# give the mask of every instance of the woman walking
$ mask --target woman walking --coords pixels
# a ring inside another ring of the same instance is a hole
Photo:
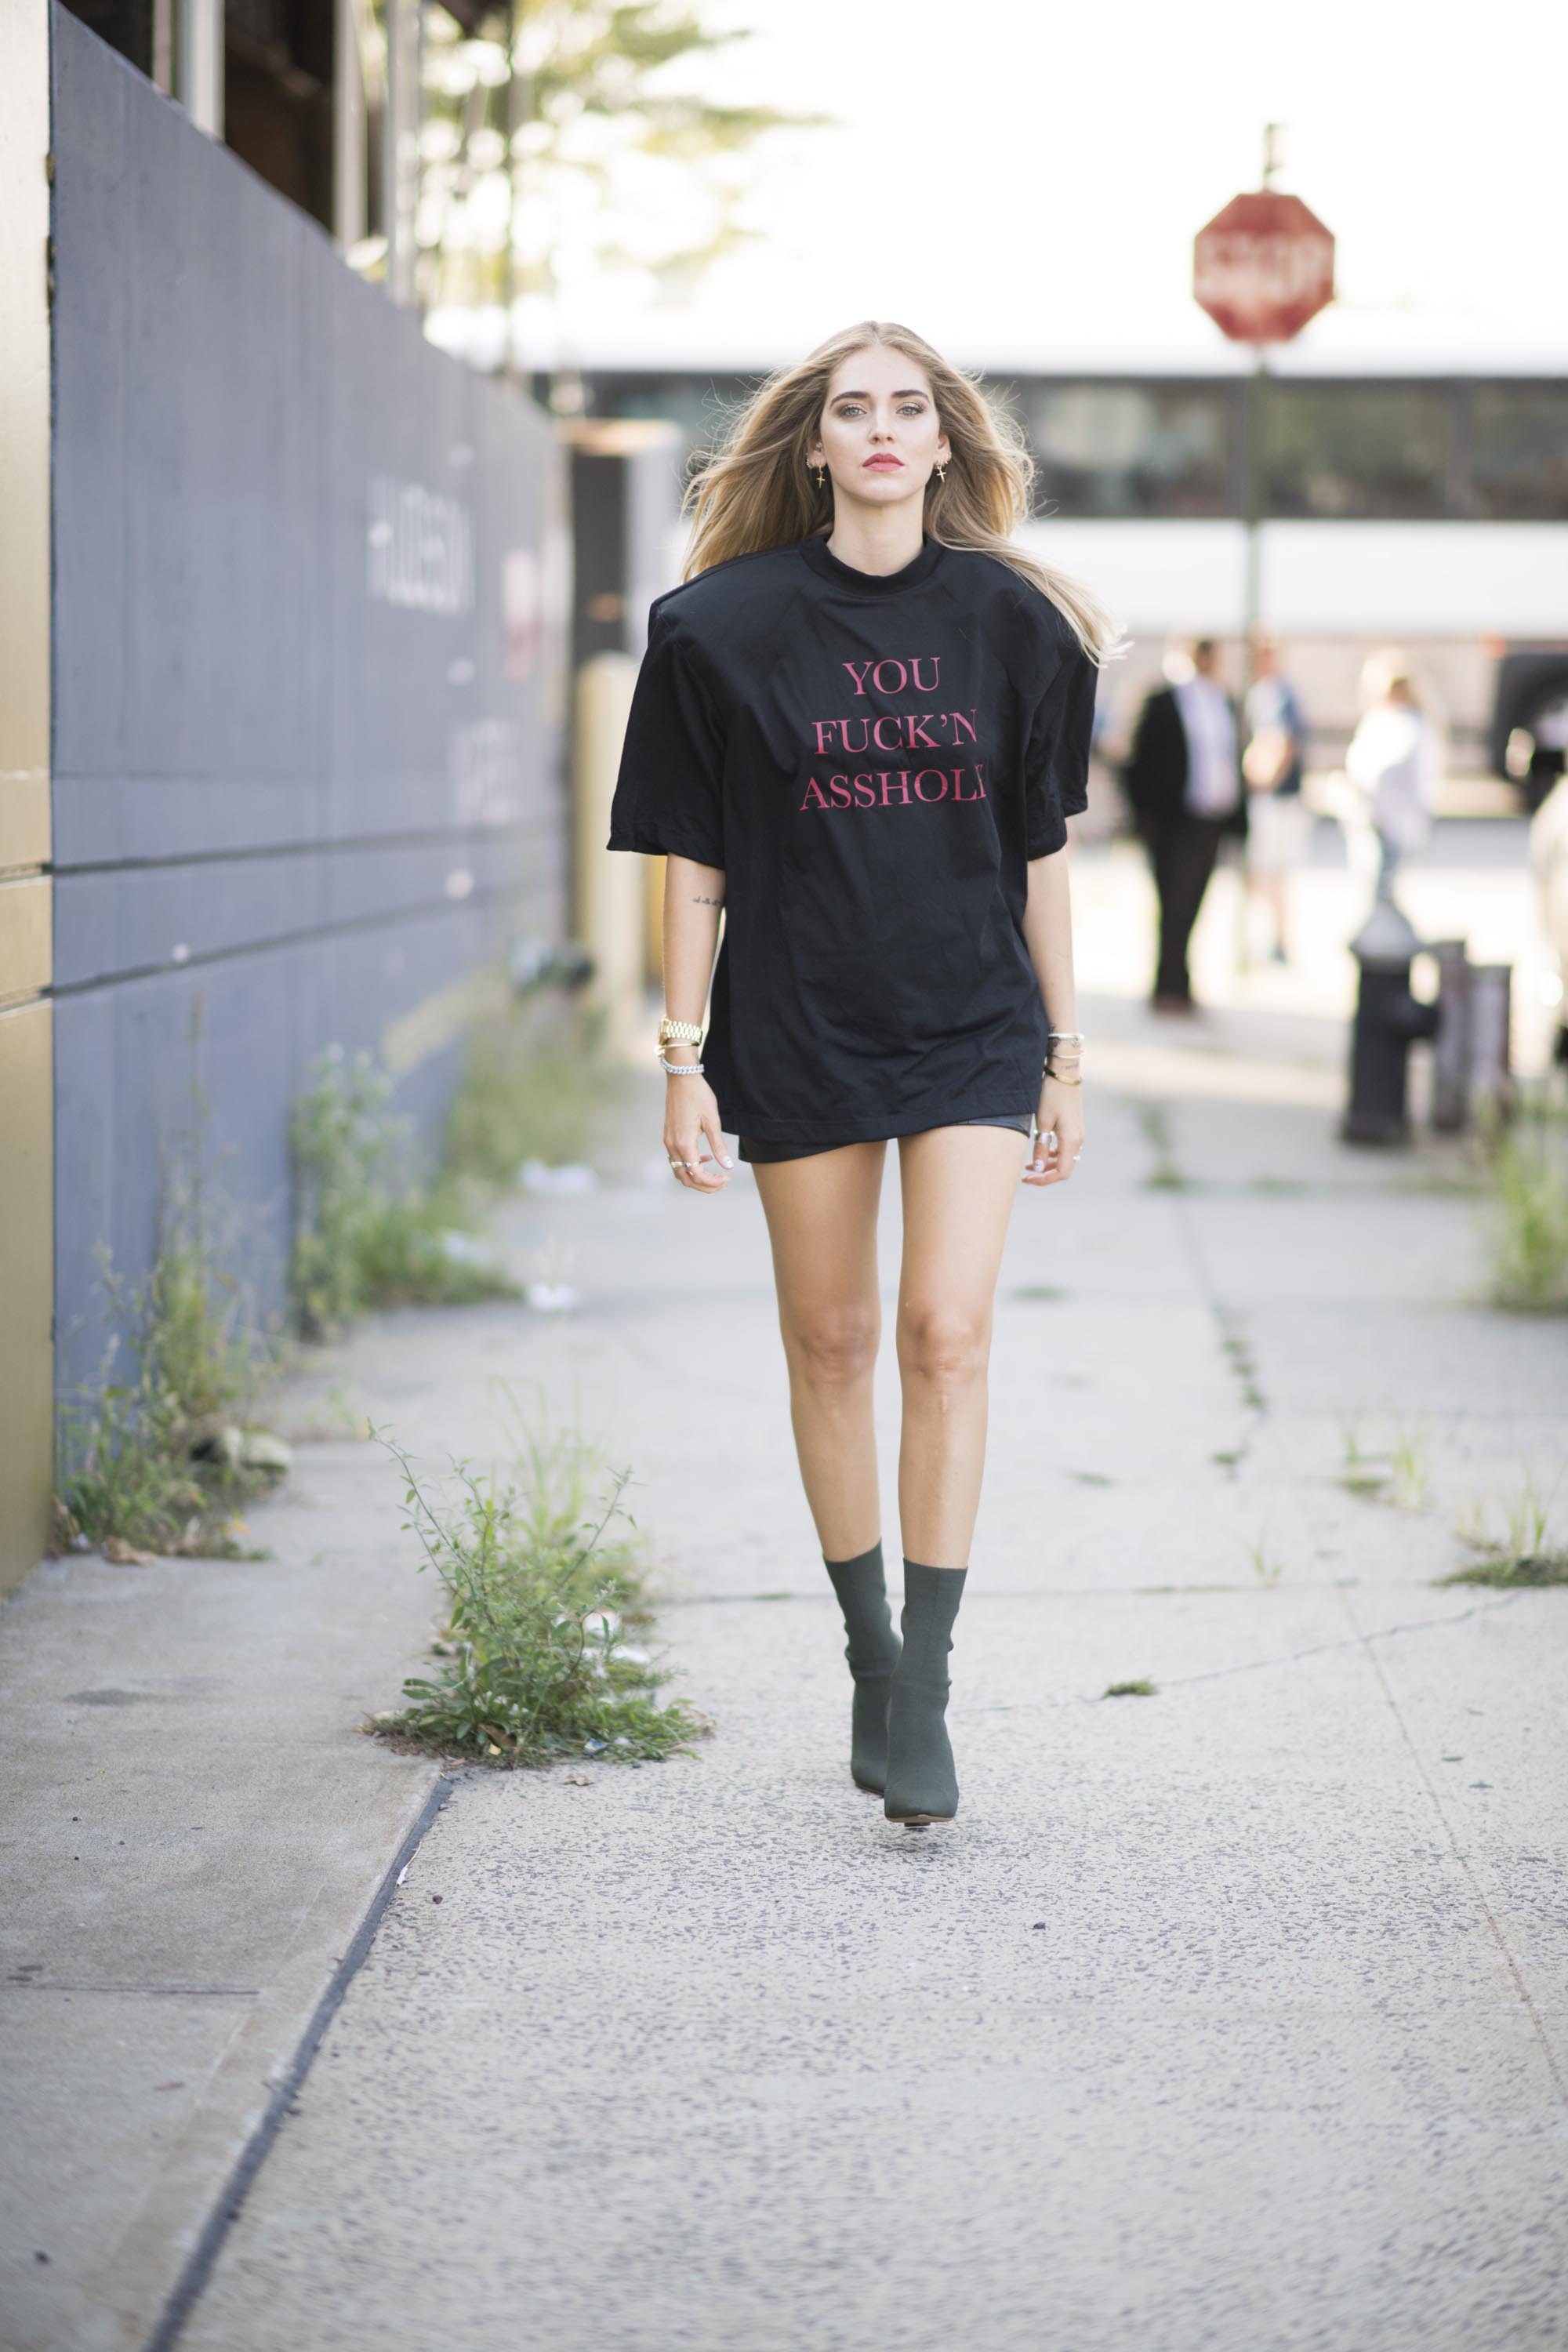
[[[965,378],[908,329],[872,321],[838,335],[758,392],[694,485],[695,530],[686,583],[655,604],[612,818],[611,848],[665,856],[665,1148],[678,1181],[697,1194],[722,1192],[731,1169],[725,1132],[754,1168],[770,1234],[802,1479],[849,1639],[852,1776],[912,1829],[953,1816],[959,1795],[944,1717],[952,1639],[983,1476],[992,1301],[1017,1184],[1047,1187],[1070,1178],[1084,1139],[1064,819],[1083,807],[1097,660],[1112,632],[1090,596],[1014,548],[1007,535],[1026,512],[1031,467],[1019,436]],[[904,1231],[896,1341],[903,1397],[898,1487],[905,1577],[900,1643],[884,1588],[871,1389],[881,1320],[875,1239],[886,1144],[898,1139]]]

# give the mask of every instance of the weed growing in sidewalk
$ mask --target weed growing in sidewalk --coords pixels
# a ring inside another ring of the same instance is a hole
[[[1215,1309],[1221,1329],[1221,1344],[1239,1389],[1243,1404],[1248,1411],[1261,1414],[1268,1411],[1268,1400],[1261,1389],[1258,1365],[1250,1342],[1240,1328],[1235,1316],[1223,1309]]]
[[[1568,1126],[1547,1111],[1544,1103],[1512,1129],[1500,1128],[1489,1140],[1489,1157],[1494,1189],[1487,1215],[1491,1257],[1491,1293],[1494,1304],[1517,1312],[1558,1313],[1568,1311]]]
[[[1429,1496],[1428,1431],[1421,1422],[1394,1421],[1392,1437],[1386,1447],[1370,1448],[1363,1444],[1360,1414],[1342,1422],[1343,1451],[1342,1466],[1337,1482],[1344,1491],[1365,1500],[1383,1502],[1397,1509],[1414,1512],[1424,1509]]]
[[[1143,1677],[1110,1684],[1101,1695],[1105,1699],[1129,1696],[1144,1697],[1157,1695],[1158,1686],[1152,1679]]]
[[[1488,1533],[1483,1511],[1476,1513],[1459,1529],[1460,1540],[1478,1556],[1472,1563],[1436,1580],[1443,1585],[1467,1584],[1511,1589],[1568,1583],[1568,1551],[1552,1542],[1550,1531],[1552,1508],[1563,1475],[1543,1494],[1528,1470],[1518,1490],[1505,1502],[1501,1534]]]
[[[521,1008],[481,1025],[471,1038],[466,1069],[447,1118],[444,1161],[448,1176],[502,1187],[515,1183],[521,1164],[531,1159],[552,1164],[581,1158],[623,1094],[626,1073],[604,1055],[600,1023],[579,1015],[564,1035],[550,1035]]]
[[[274,1469],[247,1465],[242,1423],[254,1413],[258,1394],[277,1369],[274,1351],[252,1322],[240,1285],[215,1258],[202,1201],[181,1186],[172,1197],[157,1256],[146,1276],[131,1282],[104,1261],[100,1279],[114,1326],[99,1388],[67,1399],[60,1415],[61,1514],[57,1514],[58,1535],[68,1543],[76,1532],[121,1558],[171,1554],[206,1558],[256,1557],[242,1544],[234,1514],[275,1480]]]
[[[1187,1181],[1175,1162],[1168,1112],[1163,1104],[1146,1101],[1136,1106],[1136,1118],[1141,1133],[1151,1150],[1152,1164],[1144,1181],[1146,1189],[1179,1191],[1187,1190]]]
[[[1369,1453],[1363,1445],[1361,1418],[1358,1413],[1342,1423],[1343,1465],[1337,1483],[1347,1492],[1369,1499],[1381,1496],[1390,1481],[1385,1456],[1382,1452]]]
[[[1423,1507],[1428,1496],[1427,1433],[1422,1425],[1396,1421],[1389,1456],[1391,1468],[1387,1497],[1396,1508],[1415,1512]]]
[[[532,1434],[523,1455],[521,1487],[459,1464],[445,1491],[424,1480],[401,1445],[378,1433],[405,1475],[405,1522],[446,1590],[448,1619],[435,1647],[440,1664],[433,1675],[405,1681],[405,1709],[376,1719],[374,1729],[495,1767],[539,1766],[588,1751],[611,1763],[664,1759],[706,1731],[702,1718],[682,1704],[660,1705],[657,1694],[668,1676],[643,1648],[626,1638],[651,1624],[651,1607],[623,1497],[629,1473],[613,1475],[595,1519],[582,1515],[586,1476],[596,1457],[580,1438]]]
[[[289,1132],[296,1176],[296,1214],[289,1289],[297,1328],[306,1339],[321,1339],[342,1331],[364,1311],[397,1304],[463,1304],[517,1292],[472,1233],[472,1211],[454,1181],[426,1188],[411,1173],[409,1125],[389,1110],[393,1081],[368,1053],[331,1048],[312,1065],[310,1085],[294,1104]]]
[[[1269,1549],[1268,1526],[1259,1528],[1258,1536],[1244,1547],[1248,1560],[1258,1580],[1268,1588],[1278,1584],[1283,1573],[1283,1561]]]

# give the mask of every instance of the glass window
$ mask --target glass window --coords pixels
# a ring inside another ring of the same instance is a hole
[[[1314,384],[1272,382],[1261,386],[1264,511],[1277,517],[1329,519],[1442,517],[1449,509],[1447,490],[1449,395],[1446,386]]]
[[[595,417],[658,418],[675,424],[681,436],[680,459],[682,473],[690,456],[716,448],[732,414],[754,388],[758,378],[615,375],[604,374],[588,379],[589,410]]]
[[[1510,520],[1568,520],[1568,383],[1476,386],[1469,400],[1468,467],[1471,512],[1485,518]]]
[[[1024,397],[1024,416],[1039,469],[1036,490],[1037,507],[1067,516],[1212,516],[1228,513],[1227,446],[1231,397],[1226,385],[1182,386],[1090,383],[1030,386]]]

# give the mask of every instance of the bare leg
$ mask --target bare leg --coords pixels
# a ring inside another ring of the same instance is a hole
[[[794,1161],[755,1164],[754,1171],[769,1229],[790,1385],[792,1420],[805,1493],[824,1554],[829,1560],[848,1560],[868,1550],[879,1539],[880,1514],[871,1387],[881,1325],[877,1267],[877,1223],[886,1148],[880,1142],[852,1145]]]
[[[903,1139],[900,1150],[904,1231],[897,1336],[903,1399],[899,1489],[903,1556],[934,1569],[967,1567],[984,1468],[987,1416],[987,1370],[995,1286],[1006,1229],[1028,1147],[1024,1136],[1006,1129],[950,1126]]]

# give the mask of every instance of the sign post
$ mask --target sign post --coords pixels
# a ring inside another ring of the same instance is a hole
[[[1265,129],[1262,188],[1233,198],[1195,236],[1194,251],[1194,296],[1228,338],[1253,345],[1254,364],[1247,382],[1243,423],[1243,505],[1246,528],[1246,583],[1244,599],[1244,659],[1247,682],[1250,686],[1260,604],[1259,535],[1262,504],[1262,390],[1268,345],[1292,340],[1334,297],[1334,238],[1299,197],[1279,192],[1271,184],[1281,164],[1281,125],[1270,124]]]

